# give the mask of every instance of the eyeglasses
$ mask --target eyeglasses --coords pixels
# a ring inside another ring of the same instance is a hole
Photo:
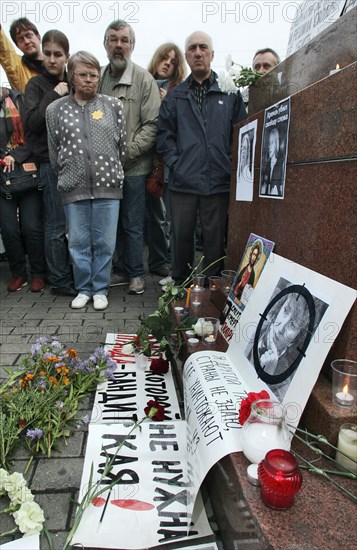
[[[22,43],[26,40],[32,40],[35,35],[36,34],[32,31],[29,31],[27,32],[21,36],[20,37],[16,37],[16,43],[18,44]]]
[[[119,43],[126,45],[132,44],[134,42],[129,37],[125,36],[121,37],[117,37],[112,35],[113,36],[110,36],[106,37],[105,41],[112,45]]]
[[[95,73],[90,73],[82,72],[78,73],[74,72],[73,74],[80,78],[82,80],[89,79],[94,81],[98,81],[100,77],[100,75]]]

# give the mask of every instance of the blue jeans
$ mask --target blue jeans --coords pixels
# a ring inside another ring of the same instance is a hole
[[[163,197],[159,198],[154,197],[147,193],[147,239],[149,256],[148,254],[148,266],[150,272],[154,271],[159,268],[167,265],[168,261],[168,256],[169,238],[167,228],[167,219],[165,203]]]
[[[42,163],[40,166],[40,176],[44,183],[43,191],[45,230],[45,252],[48,269],[50,273],[52,286],[56,287],[73,286],[72,270],[69,261],[68,248],[66,236],[66,221],[60,195],[57,189],[57,177],[49,163]]]
[[[116,246],[117,258],[114,267],[115,272],[127,274],[129,278],[143,276],[145,271],[143,262],[144,242],[145,201],[145,184],[147,176],[129,176],[124,178],[123,198],[121,202],[121,209],[120,222],[118,228],[117,242]]]
[[[94,199],[79,201],[65,205],[64,209],[67,222],[68,232],[69,249],[72,260],[75,287],[78,292],[89,296],[97,294],[108,295],[113,254],[115,249],[116,237],[119,214],[120,201],[111,199]]]

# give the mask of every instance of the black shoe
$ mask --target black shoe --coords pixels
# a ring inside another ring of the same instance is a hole
[[[64,286],[60,287],[51,287],[50,292],[52,295],[61,296],[76,296],[79,294],[78,293],[73,287],[69,286]]]

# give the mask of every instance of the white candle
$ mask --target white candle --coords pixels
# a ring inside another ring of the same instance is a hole
[[[208,343],[213,343],[215,342],[215,338],[213,334],[210,335],[205,337],[205,341]]]
[[[331,75],[334,74],[340,70],[340,68],[339,64],[337,64],[335,69],[331,70],[329,74]]]
[[[352,405],[354,400],[353,395],[351,395],[348,391],[348,385],[346,384],[343,388],[343,392],[337,392],[336,395],[336,399],[337,403],[338,403],[345,406],[350,406]]]
[[[188,340],[188,344],[191,346],[196,346],[199,342],[200,341],[196,338],[189,338]]]
[[[336,454],[336,459],[339,464],[356,473],[357,473],[357,427],[354,425],[342,425],[339,433],[338,442],[337,446],[339,450],[347,455],[356,462],[353,462],[348,458],[338,452]]]

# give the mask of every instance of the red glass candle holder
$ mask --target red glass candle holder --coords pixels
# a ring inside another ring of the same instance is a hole
[[[302,475],[295,457],[288,451],[280,449],[273,449],[268,452],[263,460],[259,463],[258,470],[258,477],[261,484],[261,497],[263,502],[270,508],[281,510],[289,509],[293,505],[295,494],[300,490],[302,483]]]

